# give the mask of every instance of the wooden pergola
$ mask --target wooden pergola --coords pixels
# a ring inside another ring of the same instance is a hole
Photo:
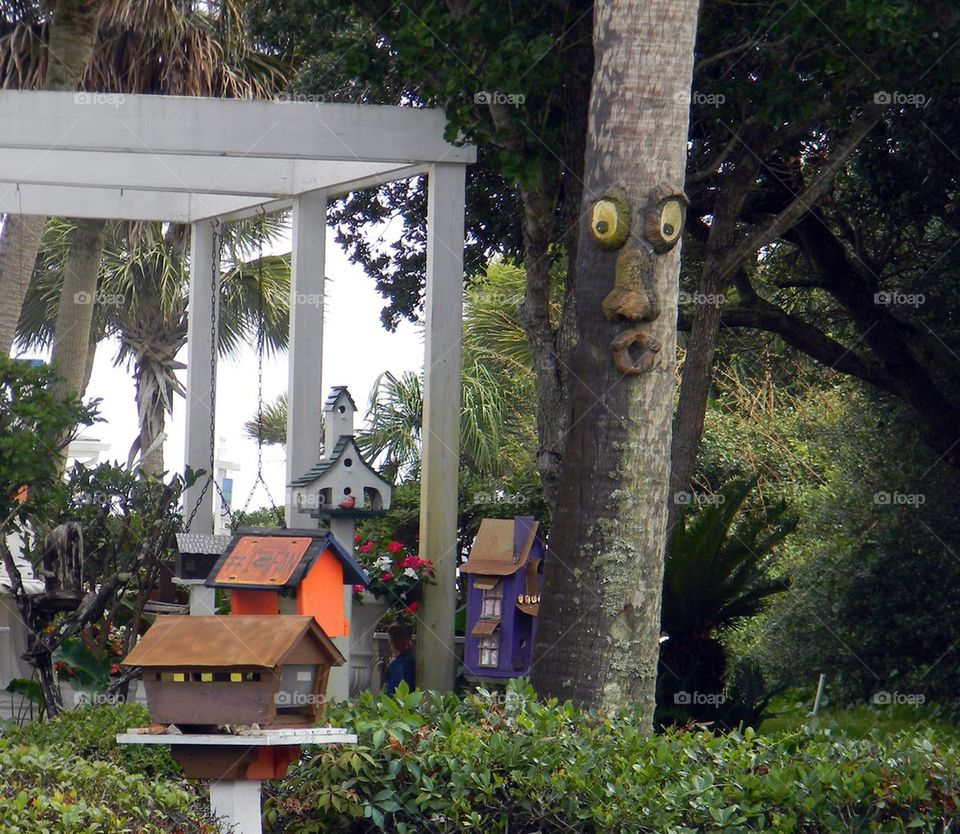
[[[217,226],[284,209],[292,209],[292,256],[287,443],[287,484],[318,461],[323,430],[321,365],[327,200],[358,189],[421,175],[428,176],[428,218],[420,549],[437,567],[437,584],[428,589],[421,650],[432,659],[422,676],[423,685],[444,690],[453,684],[455,587],[465,166],[476,160],[473,147],[452,145],[444,139],[445,119],[442,111],[402,107],[53,92],[4,91],[0,93],[0,213],[190,223],[192,232],[187,372],[186,465],[207,469],[211,439],[211,356],[215,356],[210,321],[215,321],[213,248]],[[197,533],[213,529],[213,490],[208,490],[192,525]],[[296,508],[287,489],[286,520],[292,528],[316,523]],[[199,483],[186,493],[185,506],[194,507],[203,486]],[[361,350],[359,340],[343,350]]]

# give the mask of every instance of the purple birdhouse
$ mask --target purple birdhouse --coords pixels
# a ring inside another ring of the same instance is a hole
[[[467,619],[464,663],[466,674],[471,677],[501,679],[526,676],[529,672],[543,580],[544,543],[537,534],[539,522],[531,517],[518,517],[514,519],[483,519],[468,559],[460,568],[467,581]]]

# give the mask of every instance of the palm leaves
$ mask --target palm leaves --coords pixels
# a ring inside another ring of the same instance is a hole
[[[771,575],[777,547],[796,527],[799,520],[782,504],[763,507],[748,514],[742,506],[757,482],[756,477],[732,481],[711,497],[705,508],[678,521],[671,534],[665,568],[661,617],[662,628],[669,637],[661,650],[657,689],[657,712],[660,723],[682,723],[688,720],[713,721],[722,726],[736,726],[740,720],[756,723],[761,717],[770,693],[758,693],[762,686],[756,675],[741,667],[728,679],[726,651],[715,633],[761,611],[771,596],[789,589],[789,578]]]
[[[132,451],[146,451],[162,433],[166,413],[170,413],[175,395],[184,393],[176,372],[184,367],[175,359],[186,341],[189,274],[186,227],[159,223],[113,223],[102,256],[100,281],[94,303],[94,339],[116,337],[119,342],[115,362],[132,364],[136,384],[140,435]],[[259,258],[260,239],[267,245],[284,234],[288,224],[285,216],[275,215],[226,227],[222,268],[218,346],[221,355],[234,352],[240,344],[257,338],[262,309],[264,350],[272,352],[287,347],[289,298],[289,257],[268,255]],[[64,269],[73,223],[62,219],[50,220],[42,242],[39,264],[22,310],[17,338],[24,347],[36,349],[50,345],[61,295]],[[150,470],[162,463],[162,453],[155,450]],[[209,258],[213,253],[197,253],[196,257]]]
[[[788,578],[770,576],[778,544],[797,527],[798,520],[782,503],[764,508],[733,527],[745,500],[756,484],[756,477],[733,481],[720,490],[700,512],[689,515],[675,526],[669,542],[665,568],[662,610],[662,627],[671,638],[683,635],[706,637],[738,620],[758,614],[770,596],[788,590]]]
[[[464,306],[460,447],[462,465],[473,474],[483,477],[532,468],[532,451],[536,446],[534,373],[530,351],[518,316],[526,279],[521,268],[495,262],[484,277],[478,278],[466,293]],[[410,371],[397,376],[387,371],[379,376],[370,395],[366,429],[358,431],[357,444],[369,459],[378,459],[385,476],[398,481],[419,474],[422,432],[423,389],[421,376]],[[285,442],[286,401],[284,397],[264,409],[265,442]],[[250,437],[257,437],[257,421],[248,421],[244,429]]]
[[[379,464],[385,477],[396,481],[406,476],[415,477],[419,471],[423,397],[421,377],[409,371],[397,377],[387,371],[378,378],[371,393],[367,415],[369,427],[357,436],[358,446],[367,458],[373,459],[383,457]]]
[[[242,1],[229,0],[216,4],[185,3],[172,0],[106,0],[98,17],[97,40],[83,83],[85,89],[116,92],[243,98],[267,98],[285,86],[288,68],[275,57],[255,52],[244,23]],[[0,32],[0,87],[28,89],[42,88],[46,64],[45,45],[50,24],[38,10],[23,4],[22,14]]]

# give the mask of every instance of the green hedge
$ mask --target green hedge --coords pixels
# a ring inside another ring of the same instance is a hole
[[[6,738],[0,740],[0,834],[164,834],[212,834],[220,831],[209,815],[206,801],[183,784],[168,780],[147,780],[139,773],[129,772],[110,762],[82,759],[70,754],[69,746],[42,748],[22,745]]]
[[[151,721],[146,707],[139,704],[125,704],[120,706],[84,707],[64,712],[53,721],[32,721],[19,728],[9,728],[4,733],[4,737],[15,743],[62,751],[81,758],[102,760],[115,764],[128,772],[141,774],[152,778],[159,777],[177,778],[182,776],[182,768],[171,758],[168,747],[149,745],[117,745],[115,736],[129,728],[149,725]]]
[[[955,830],[960,817],[960,773],[957,749],[920,734],[858,740],[802,731],[769,738],[748,733],[721,737],[699,732],[650,737],[628,713],[602,719],[565,705],[537,703],[531,690],[517,682],[505,694],[425,699],[420,693],[361,699],[359,705],[330,708],[326,719],[333,725],[350,727],[359,734],[358,746],[322,750],[295,766],[285,781],[270,785],[264,819],[271,834],[319,832],[462,832],[526,834],[633,832],[676,834],[735,832],[943,832]]]

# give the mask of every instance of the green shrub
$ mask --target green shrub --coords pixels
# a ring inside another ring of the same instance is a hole
[[[0,738],[0,834],[129,834],[212,834],[220,830],[209,815],[206,801],[185,786],[168,780],[152,781],[109,762],[85,760],[69,754],[70,746],[43,748],[18,744],[12,739]]]
[[[944,832],[957,822],[960,791],[957,748],[939,746],[932,737],[913,735],[856,740],[803,730],[774,737],[756,736],[752,731],[720,737],[705,732],[649,736],[629,712],[602,718],[562,704],[538,702],[527,685],[513,682],[503,694],[478,693],[462,699],[401,692],[395,699],[363,697],[357,705],[331,707],[326,718],[334,725],[349,727],[360,736],[357,746],[320,750],[293,768],[287,780],[269,786],[264,821],[272,834],[391,832],[399,834],[473,831],[484,834],[646,832],[661,834],[717,834],[721,832]]]
[[[171,758],[168,747],[152,745],[119,745],[115,740],[116,735],[131,727],[144,726],[151,724],[147,708],[139,704],[126,704],[117,706],[87,707],[66,711],[52,721],[31,721],[21,729],[12,729],[3,735],[12,742],[55,751],[66,751],[78,758],[104,760],[132,773],[136,773],[153,778],[179,778],[183,769]]]

